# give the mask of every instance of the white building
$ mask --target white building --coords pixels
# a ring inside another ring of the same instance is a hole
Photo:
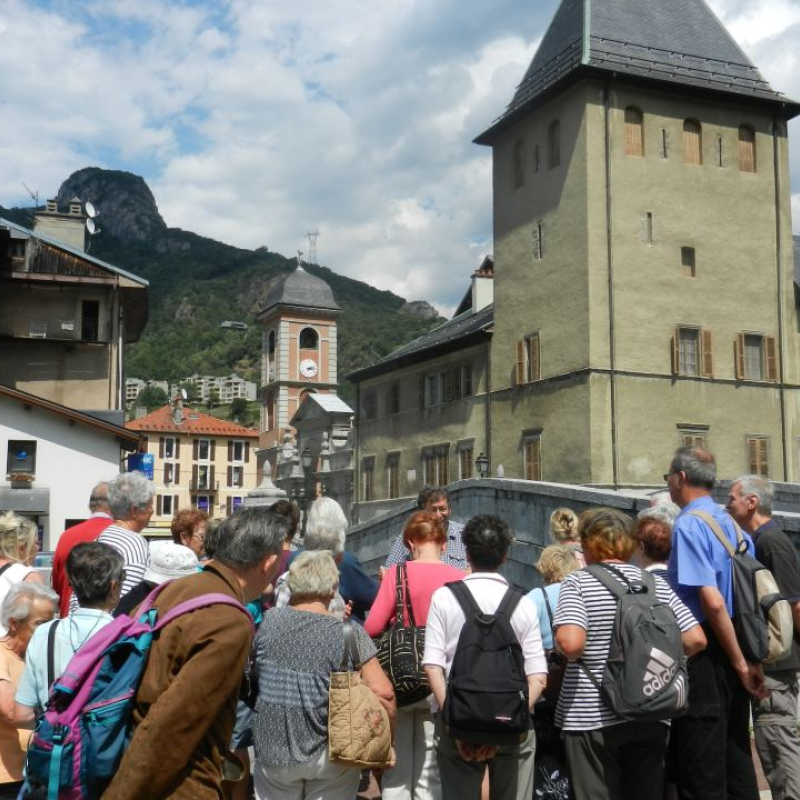
[[[59,535],[66,528],[89,517],[88,502],[92,488],[100,481],[110,479],[120,471],[122,451],[136,451],[141,435],[93,416],[0,384],[0,447],[6,455],[6,470],[0,477],[0,508],[13,511],[36,521],[42,532],[42,548],[48,550],[54,549]]]

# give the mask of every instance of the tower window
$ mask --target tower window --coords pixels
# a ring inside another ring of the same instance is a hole
[[[740,171],[745,172],[756,173],[755,133],[751,126],[742,125],[739,129],[739,161]]]
[[[557,118],[549,124],[547,132],[548,152],[548,169],[552,169],[560,165],[560,122]]]
[[[694,247],[681,247],[681,258],[682,274],[686,277],[694,278],[696,275],[696,252]]]
[[[702,131],[700,123],[696,120],[692,119],[686,119],[683,125],[684,157],[685,164],[696,165],[702,165]]]
[[[307,327],[300,332],[299,341],[299,345],[301,349],[317,349],[319,340],[318,333],[313,328]]]
[[[636,107],[630,106],[625,109],[625,155],[629,156],[640,157],[644,156],[644,146],[643,115],[642,111]]]

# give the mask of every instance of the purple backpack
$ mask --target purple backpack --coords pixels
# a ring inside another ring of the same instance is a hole
[[[141,604],[137,620],[123,614],[97,632],[74,654],[62,676],[53,685],[46,710],[35,731],[27,755],[26,780],[21,797],[39,800],[93,800],[100,797],[116,772],[131,736],[133,703],[143,674],[154,635],[173,620],[187,613],[215,604],[224,604],[240,609],[252,621],[247,611],[237,600],[220,593],[206,594],[179,604],[159,619],[152,603],[169,582],[156,587]]]

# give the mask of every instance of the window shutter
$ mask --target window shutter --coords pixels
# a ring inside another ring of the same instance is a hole
[[[193,439],[193,461],[197,461],[199,454],[199,440],[195,439],[194,441]]]
[[[419,408],[424,410],[425,406],[425,377],[423,376],[418,379],[419,403]]]
[[[233,460],[233,441],[229,440],[227,444],[227,459],[229,462]]]
[[[228,488],[233,486],[233,469],[230,465],[227,468],[227,484]]]
[[[160,437],[159,440],[159,458],[162,459],[164,458],[165,446],[165,437]]]
[[[176,461],[180,456],[180,439],[176,437],[174,447],[174,454]]]
[[[776,341],[774,337],[765,337],[766,380],[776,382],[778,381],[778,373],[777,354]]]
[[[702,373],[703,377],[712,377],[713,373],[712,344],[712,335],[710,330],[703,329],[701,332],[702,358]]]
[[[199,469],[198,465],[195,463],[192,467],[192,484],[193,488],[197,488],[198,483],[198,479]]]
[[[540,361],[540,338],[538,334],[530,339],[530,360],[531,364],[530,371],[530,376],[531,380],[539,380],[541,376]]]
[[[166,484],[168,481],[168,465],[164,463],[163,468],[163,482]],[[160,495],[159,497],[159,502],[160,500]]]
[[[229,496],[226,500],[226,512],[229,517],[232,513],[232,502],[233,498]]]
[[[250,449],[249,442],[245,441],[243,444],[244,456],[244,461],[246,464],[249,463],[249,455]]]
[[[735,371],[735,376],[737,380],[743,380],[745,372],[744,367],[744,334],[739,333],[734,343]]]
[[[210,443],[210,454],[209,458],[212,463],[215,459],[216,441],[217,440],[213,439],[212,439]]]
[[[671,343],[672,374],[676,376],[680,374],[680,354],[679,350],[680,334],[680,330],[676,327]]]
[[[517,341],[516,377],[516,384],[521,385],[525,383],[525,339]]]
[[[180,482],[180,466],[177,462],[174,466],[174,484],[179,484]]]
[[[162,497],[161,495],[157,495],[156,511],[157,515],[161,516],[163,512],[162,511],[163,505],[162,501]]]
[[[212,464],[210,468],[209,475],[209,483],[208,485],[209,489],[213,490],[216,488],[215,479],[215,466]]]
[[[453,400],[453,368],[447,368],[444,373],[444,401],[449,402]]]

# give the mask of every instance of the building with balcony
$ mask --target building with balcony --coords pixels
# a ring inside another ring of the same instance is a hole
[[[156,527],[167,527],[178,509],[191,507],[205,511],[212,517],[223,517],[239,507],[248,492],[256,487],[256,453],[258,442],[258,431],[224,420],[218,419],[183,405],[182,401],[177,400],[171,405],[167,405],[126,424],[126,428],[143,436],[142,451],[153,455],[153,478],[157,491],[154,514],[150,525]]]
[[[104,413],[121,425],[125,399],[123,351],[125,344],[138,340],[146,324],[148,312],[148,281],[89,255],[82,249],[84,217],[79,202],[71,204],[69,213],[45,212],[37,216],[37,230],[31,230],[0,218],[0,383],[71,408]],[[40,224],[42,217],[58,223],[59,240],[47,232],[53,227]]]

